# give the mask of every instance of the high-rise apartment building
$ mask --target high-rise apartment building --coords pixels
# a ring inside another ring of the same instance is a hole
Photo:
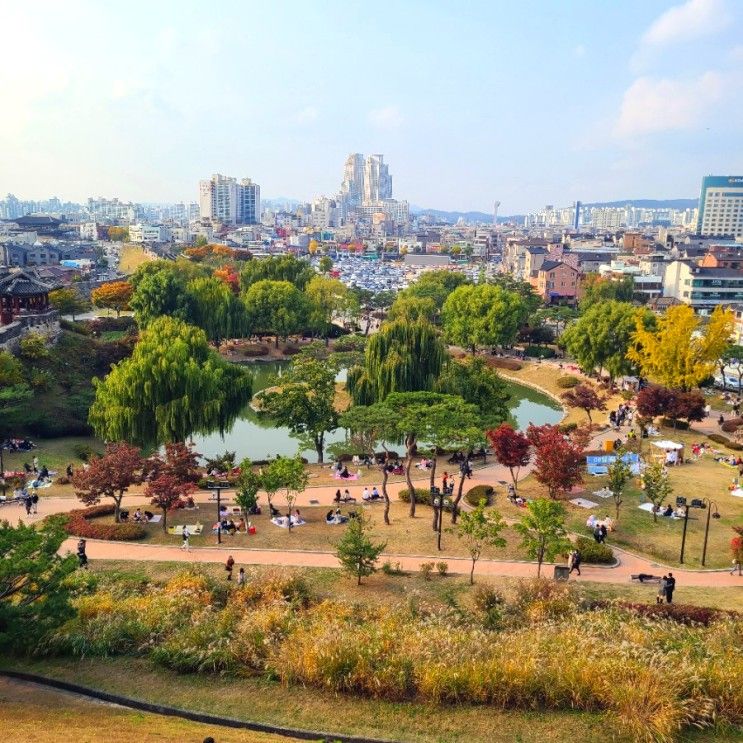
[[[743,237],[743,176],[706,176],[702,180],[697,219],[697,231],[700,235],[717,237],[730,236],[737,239]]]
[[[349,209],[354,209],[361,205],[364,195],[364,156],[360,153],[351,153],[347,159],[344,168],[344,175],[341,187],[341,197]]]
[[[364,164],[364,202],[378,202],[383,200],[392,198],[392,179],[390,175],[388,166],[384,164],[383,155],[379,154],[368,155]]]
[[[214,173],[211,179],[199,181],[199,206],[201,218],[225,224],[253,224],[258,222],[260,217],[260,187],[249,178],[242,179],[238,182],[236,178]]]

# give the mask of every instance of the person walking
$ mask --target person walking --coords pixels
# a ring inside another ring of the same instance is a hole
[[[77,546],[77,555],[79,563],[79,567],[82,569],[87,569],[88,565],[88,559],[86,553],[86,542],[84,539],[80,539]]]
[[[672,604],[674,590],[676,585],[676,580],[673,575],[670,571],[668,574],[666,590],[666,601],[668,604]]]
[[[33,514],[38,514],[38,506],[39,498],[38,493],[34,492],[31,497],[32,506]]]
[[[667,599],[668,577],[666,574],[661,579],[656,601],[657,604],[662,604]]]
[[[24,504],[27,516],[31,515],[32,504],[33,506],[31,495],[27,493],[25,496],[24,500]]]
[[[225,565],[225,569],[227,573],[227,580],[231,582],[232,578],[233,570],[235,562],[234,558],[230,555],[227,560]]]
[[[736,557],[732,561],[733,566],[730,572],[730,575],[733,575],[737,572],[739,576],[743,574],[743,564],[741,563],[741,559]]]
[[[190,545],[189,541],[190,537],[190,533],[187,526],[184,525],[182,533],[182,538],[183,540],[181,548],[183,550],[190,551]]]
[[[34,473],[38,473],[39,465],[39,461],[37,456],[34,456],[32,460],[32,468]]]
[[[574,569],[579,577],[581,574],[580,567],[582,559],[580,552],[576,549],[571,552],[569,563],[570,567],[569,574],[573,574]]]
[[[244,586],[245,584],[245,571],[243,567],[242,566],[239,570],[238,574],[237,585],[240,586]]]

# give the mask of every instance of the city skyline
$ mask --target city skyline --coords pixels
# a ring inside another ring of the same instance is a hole
[[[304,201],[338,192],[338,169],[350,152],[383,153],[393,169],[396,197],[425,208],[490,212],[497,198],[502,215],[534,211],[545,204],[647,198],[694,198],[703,174],[743,172],[743,153],[739,147],[743,84],[742,5],[726,0],[628,2],[617,8],[580,1],[554,6],[533,2],[518,6],[475,4],[464,17],[449,3],[365,6],[333,4],[312,13],[296,2],[255,8],[225,1],[218,19],[210,10],[164,3],[154,7],[135,2],[124,11],[77,0],[64,8],[43,2],[30,10],[0,1],[0,14],[16,31],[8,41],[9,59],[23,60],[23,76],[7,65],[0,73],[0,82],[13,112],[0,123],[0,194],[82,201],[99,194],[143,202],[193,201],[193,184],[209,173],[248,173],[269,198],[286,197]],[[445,32],[445,44],[430,43]]]

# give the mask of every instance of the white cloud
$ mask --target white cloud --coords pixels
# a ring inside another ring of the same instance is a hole
[[[722,97],[725,87],[723,76],[719,72],[709,71],[693,79],[683,80],[643,77],[637,78],[624,94],[618,120],[614,130],[616,135],[623,138],[674,130],[686,130],[695,128],[701,116],[708,112],[708,108],[719,101]]]
[[[684,4],[672,7],[659,16],[651,25],[642,37],[642,43],[651,46],[657,46],[688,41],[717,33],[727,27],[731,19],[726,6],[725,0],[688,0]]]
[[[386,129],[394,129],[399,127],[403,123],[404,118],[397,106],[392,105],[381,108],[374,109],[369,112],[369,120],[371,124],[379,128]]]
[[[318,109],[313,106],[308,106],[298,111],[295,118],[297,123],[304,124],[310,123],[316,121],[319,115]]]

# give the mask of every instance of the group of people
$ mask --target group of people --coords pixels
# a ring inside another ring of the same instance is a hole
[[[515,486],[510,482],[507,487],[507,497],[509,501],[514,505],[521,507],[526,507],[526,500],[517,493]]]
[[[334,473],[334,477],[342,479],[359,479],[361,476],[361,471],[359,470],[354,474],[350,473],[348,467],[343,462],[339,461],[333,466]]]
[[[2,443],[2,448],[11,452],[31,451],[36,445],[27,438],[9,438]]]
[[[346,523],[352,518],[356,518],[358,514],[354,511],[350,511],[348,516],[343,515],[340,510],[340,507],[335,509],[330,509],[327,513],[325,519],[327,525],[336,525]]]
[[[618,429],[626,424],[631,426],[634,418],[634,410],[626,403],[621,403],[616,411],[612,410],[609,414],[609,422],[613,428]]]
[[[231,582],[233,578],[233,573],[235,561],[232,555],[229,555],[225,563],[226,579]],[[240,567],[238,572],[237,585],[241,586],[245,585],[245,571],[243,567]]]
[[[674,509],[672,505],[669,503],[664,506],[660,505],[653,506],[653,510],[652,512],[658,516],[677,519],[683,519],[686,514],[686,506],[680,506]]]
[[[671,604],[676,584],[676,580],[671,572],[670,572],[661,578],[660,584],[656,601],[659,604],[666,603]]]
[[[272,517],[271,521],[276,525],[284,528],[304,525],[306,522],[300,513],[299,509],[295,509],[293,513],[287,513],[284,515],[276,515]]]
[[[580,566],[582,562],[582,556],[579,550],[573,549],[568,556],[569,575],[576,571],[578,576],[581,576]]]

